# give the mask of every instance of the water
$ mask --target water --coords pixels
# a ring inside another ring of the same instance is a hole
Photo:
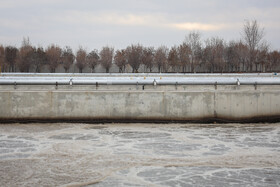
[[[211,125],[199,124],[105,124],[101,125],[91,124],[4,124],[0,125],[0,186],[88,186],[92,187],[115,186],[280,186],[280,123],[276,124],[215,124]]]

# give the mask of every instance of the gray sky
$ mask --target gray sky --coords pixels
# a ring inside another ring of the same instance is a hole
[[[280,0],[78,0],[0,0],[0,44],[20,46],[22,41],[23,37],[29,37],[33,45],[46,47],[51,43],[57,44],[61,47],[70,46],[75,50],[80,46],[86,47],[87,50],[98,49],[107,45],[112,46],[118,49],[123,48],[133,43],[140,43],[146,46],[156,46],[165,45],[169,47],[181,44],[188,33],[193,30],[200,31],[204,39],[213,36],[219,36],[227,41],[234,40],[239,40],[243,25],[245,19],[249,20],[256,19],[265,30],[265,38],[271,45],[271,49],[280,49]]]

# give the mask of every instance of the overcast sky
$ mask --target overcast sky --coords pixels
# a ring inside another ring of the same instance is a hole
[[[63,47],[67,45],[71,47],[75,50],[80,46],[86,47],[87,50],[98,49],[106,45],[115,47],[117,49],[124,48],[131,44],[139,43],[145,46],[156,46],[165,45],[169,47],[181,44],[188,33],[193,30],[197,30],[201,32],[203,39],[213,36],[219,36],[227,41],[240,39],[240,35],[245,19],[249,20],[256,19],[265,30],[265,38],[271,45],[272,49],[280,50],[280,0],[78,0],[0,0],[0,44],[7,45],[13,45],[20,47],[23,37],[28,37],[33,45],[45,47],[53,43]]]

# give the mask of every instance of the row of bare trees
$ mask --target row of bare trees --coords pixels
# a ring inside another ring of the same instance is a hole
[[[257,21],[252,21],[246,21],[243,28],[242,37],[241,41],[233,41],[227,42],[218,37],[213,37],[202,41],[200,32],[192,32],[187,35],[183,43],[178,46],[174,46],[169,49],[165,46],[161,46],[155,49],[154,47],[145,47],[139,44],[131,45],[124,49],[114,51],[114,48],[108,47],[103,47],[99,52],[95,50],[88,52],[81,46],[76,53],[68,46],[63,49],[56,45],[51,45],[45,49],[41,47],[35,47],[31,45],[28,38],[23,40],[21,47],[19,49],[15,47],[11,46],[4,47],[0,44],[0,66],[2,72],[13,72],[17,71],[24,72],[29,72],[31,71],[40,72],[42,66],[47,66],[50,72],[55,72],[58,66],[62,65],[66,73],[74,64],[78,69],[81,74],[85,67],[89,67],[93,73],[95,71],[95,67],[100,64],[108,73],[113,63],[119,68],[119,72],[126,72],[128,66],[131,68],[133,73],[139,72],[140,66],[145,67],[140,71],[149,72],[199,72],[256,72],[279,71],[280,61],[280,51],[270,51],[269,46],[264,39],[264,29],[260,27]]]
[[[80,47],[75,55],[69,46],[67,46],[63,49],[56,45],[51,45],[45,50],[39,46],[38,48],[34,47],[30,44],[29,39],[23,39],[22,45],[19,49],[15,47],[11,46],[4,47],[0,44],[0,63],[2,72],[13,72],[17,71],[22,72],[28,72],[32,69],[36,72],[40,72],[42,66],[47,65],[49,69],[49,72],[54,73],[59,65],[62,65],[65,71],[65,72],[69,72],[70,67],[76,62],[75,64],[81,74],[83,70],[87,65],[92,69],[92,73],[97,64],[101,63],[108,73],[113,61],[114,48],[104,47],[98,54],[97,50],[94,50],[89,53],[85,52],[87,51],[81,47]]]

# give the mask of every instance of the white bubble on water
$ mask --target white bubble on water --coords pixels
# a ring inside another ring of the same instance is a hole
[[[226,184],[236,185],[273,186],[279,185],[280,161],[280,124],[216,124],[212,125],[206,124],[105,124],[101,125],[87,124],[6,124],[0,126],[0,186],[94,186],[133,186],[149,186],[153,185],[164,186],[189,186],[193,185],[202,186],[206,184],[210,186],[222,186]]]

